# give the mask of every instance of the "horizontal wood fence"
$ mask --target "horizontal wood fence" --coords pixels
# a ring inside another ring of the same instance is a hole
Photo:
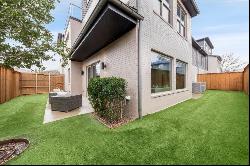
[[[40,73],[23,73],[17,72],[12,69],[7,69],[0,66],[0,103],[3,103],[10,100],[11,99],[21,95],[41,94],[50,92],[51,91],[58,88],[63,90],[64,88],[64,75],[38,74]]]
[[[198,77],[198,82],[206,82],[207,89],[212,90],[216,90],[235,91],[243,91],[247,93],[248,95],[248,90],[249,78],[248,71],[247,67],[244,72],[239,72],[223,73],[219,73],[203,74],[199,74]]]

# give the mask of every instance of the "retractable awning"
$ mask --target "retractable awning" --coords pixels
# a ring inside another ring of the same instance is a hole
[[[78,43],[76,43],[75,47],[71,52],[71,60],[81,62],[88,58],[103,48],[131,30],[136,26],[138,18],[137,18],[122,10],[116,6],[108,2],[98,14],[94,20],[92,25],[90,26],[88,31],[80,37]]]

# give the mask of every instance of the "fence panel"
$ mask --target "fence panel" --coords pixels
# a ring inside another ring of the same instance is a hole
[[[22,73],[21,82],[22,95],[38,94],[42,94],[47,93],[53,90],[54,89],[59,88],[63,90],[64,88],[64,76],[62,75],[52,75],[48,74],[30,73]]]
[[[249,95],[249,64],[245,69],[243,73],[243,91],[247,94]]]
[[[11,69],[7,69],[5,68],[0,66],[0,104],[10,100],[11,99],[21,95],[41,94],[50,92],[54,89],[59,88],[63,90],[64,90],[64,75],[52,75],[48,74],[30,73],[20,73]]]
[[[243,89],[243,78],[244,74],[241,72],[233,72],[231,73],[219,73],[203,74],[199,74],[198,77],[198,82],[206,82],[207,86],[207,89],[211,90],[215,90],[236,91],[242,91]]]
[[[15,71],[12,69],[8,69],[0,66],[0,104],[10,100],[11,99],[21,95],[20,88],[19,79],[20,81],[20,73]]]

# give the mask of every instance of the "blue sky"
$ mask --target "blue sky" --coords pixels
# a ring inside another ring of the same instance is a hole
[[[234,53],[235,56],[239,56],[243,60],[249,62],[249,0],[196,0],[200,10],[200,15],[192,19],[192,31],[193,35],[196,39],[209,36],[215,47],[214,54],[222,55],[228,53]]]
[[[249,62],[249,0],[196,0],[197,3],[200,10],[200,14],[192,19],[192,32],[195,39],[206,37],[210,37],[211,40],[215,47],[214,54],[221,55],[228,53],[234,53],[234,55],[240,57],[244,61]],[[57,33],[65,31],[64,30],[67,18],[69,14],[69,4],[72,3],[81,6],[81,0],[61,0],[61,2],[57,4],[55,10],[51,12],[55,19],[53,23],[47,25],[48,29],[52,32],[56,39]],[[58,64],[59,57],[55,57],[56,61],[54,62],[50,61],[44,63],[48,70],[57,69],[59,68],[59,62]],[[80,9],[74,7],[71,13],[72,14],[77,17],[80,17]]]

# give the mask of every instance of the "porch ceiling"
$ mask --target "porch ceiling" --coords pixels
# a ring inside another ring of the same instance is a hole
[[[104,9],[96,19],[94,23],[88,31],[83,37],[80,43],[73,53],[72,52],[71,60],[81,62],[88,58],[92,55],[100,50],[120,37],[135,27],[137,22],[137,19],[130,16],[111,4],[107,4],[107,5]]]

